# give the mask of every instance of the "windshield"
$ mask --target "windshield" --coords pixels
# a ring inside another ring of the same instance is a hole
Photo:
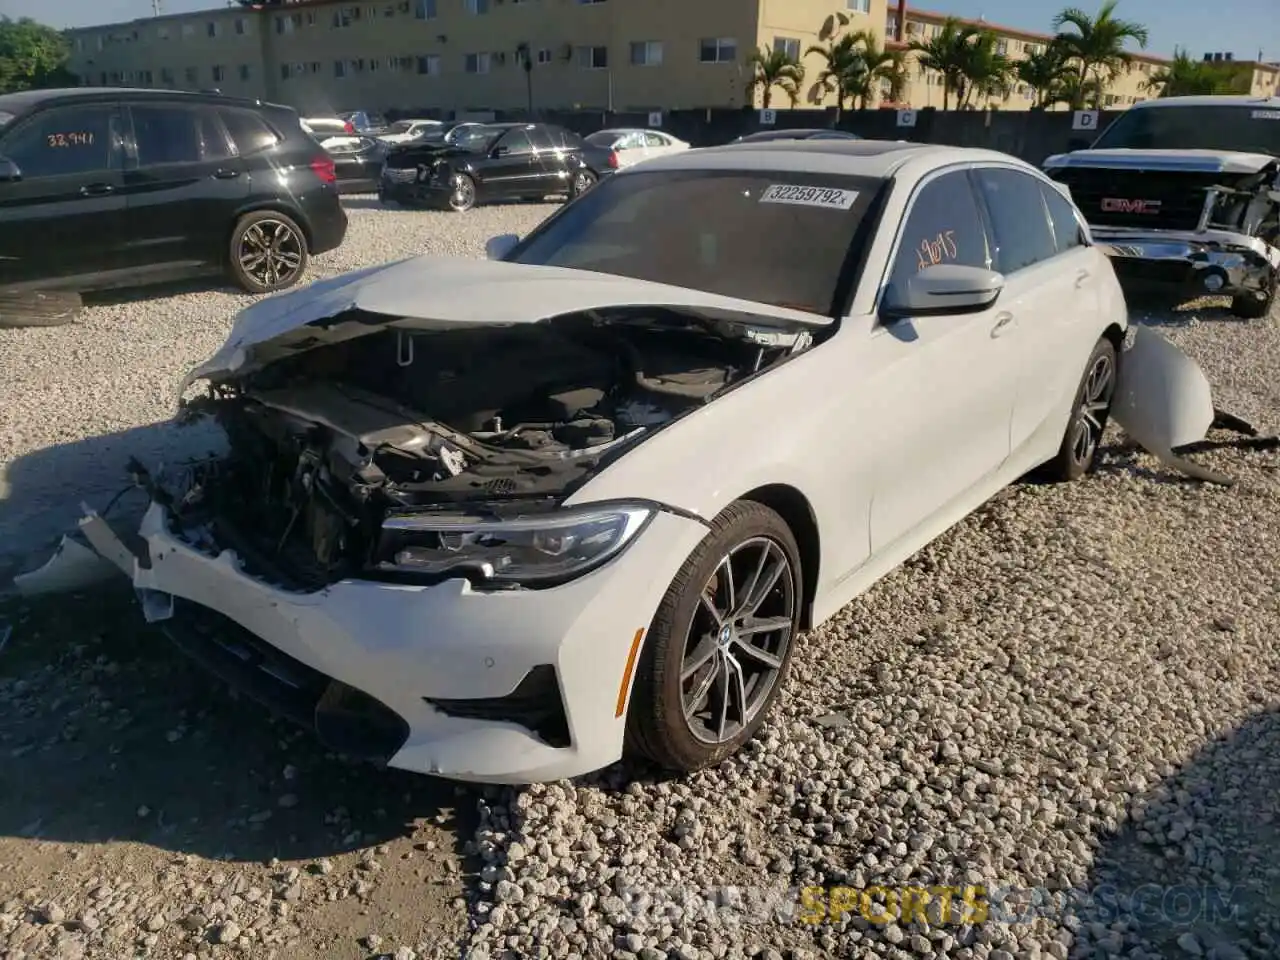
[[[1234,151],[1280,155],[1280,111],[1241,104],[1237,106],[1154,107],[1130,109],[1109,126],[1093,145],[1093,149],[1145,149]]]
[[[509,257],[512,262],[572,268],[673,285],[830,316],[836,311],[841,277],[854,237],[883,181],[871,178],[763,171],[665,171],[633,173],[612,177],[579,198],[529,236]]]

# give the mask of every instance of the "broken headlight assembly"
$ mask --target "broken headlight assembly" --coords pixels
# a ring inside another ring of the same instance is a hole
[[[506,519],[418,514],[392,514],[383,521],[375,567],[385,573],[433,580],[463,576],[478,585],[548,587],[574,579],[598,567],[617,555],[642,531],[656,511],[651,506],[634,503],[601,504]]]

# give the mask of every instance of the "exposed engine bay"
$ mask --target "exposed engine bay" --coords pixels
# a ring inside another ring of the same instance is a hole
[[[552,508],[635,442],[813,343],[809,332],[768,331],[701,317],[696,311],[648,308],[573,315],[542,323],[420,331],[382,323],[363,336],[310,349],[209,389],[208,395],[186,405],[184,416],[213,416],[228,436],[230,454],[195,465],[170,504],[177,525],[191,542],[213,551],[231,548],[256,572],[278,582],[311,588],[369,568],[382,521],[389,512],[442,511],[497,516]]]

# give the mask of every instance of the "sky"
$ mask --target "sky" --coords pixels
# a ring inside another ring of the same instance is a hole
[[[1219,0],[1213,3],[1193,3],[1188,0],[1120,0],[1117,15],[1146,24],[1150,34],[1147,52],[1162,56],[1170,56],[1176,47],[1186,47],[1196,59],[1208,51],[1232,52],[1237,59],[1254,59],[1262,47],[1265,59],[1280,61],[1280,0]],[[56,27],[83,26],[127,20],[152,15],[152,0],[0,0],[0,15],[14,17],[29,16]],[[1063,6],[1076,5],[1091,13],[1098,7],[1097,0],[930,0],[919,3],[920,8],[972,18],[983,17],[992,23],[1051,33],[1051,19]],[[159,0],[164,13],[180,13],[224,5],[217,0]]]

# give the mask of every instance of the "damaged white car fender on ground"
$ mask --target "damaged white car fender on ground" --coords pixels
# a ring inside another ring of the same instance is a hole
[[[624,171],[551,218],[498,262],[413,259],[265,301],[242,314],[224,348],[192,374],[209,388],[185,413],[214,418],[228,436],[228,454],[137,480],[153,499],[136,537],[88,515],[80,533],[126,574],[174,643],[236,686],[314,729],[333,750],[401,768],[469,780],[512,782],[566,778],[601,768],[630,750],[682,771],[719,761],[755,735],[785,680],[797,639],[1008,484],[1037,465],[1066,480],[1091,470],[1116,395],[1126,423],[1158,448],[1182,442],[1202,424],[1208,396],[1187,378],[1181,353],[1145,344],[1120,356],[1127,320],[1116,280],[1068,200],[1034,169],[996,153],[894,143],[802,142],[687,152]],[[1041,202],[1045,222],[1027,224],[1027,196]]]

